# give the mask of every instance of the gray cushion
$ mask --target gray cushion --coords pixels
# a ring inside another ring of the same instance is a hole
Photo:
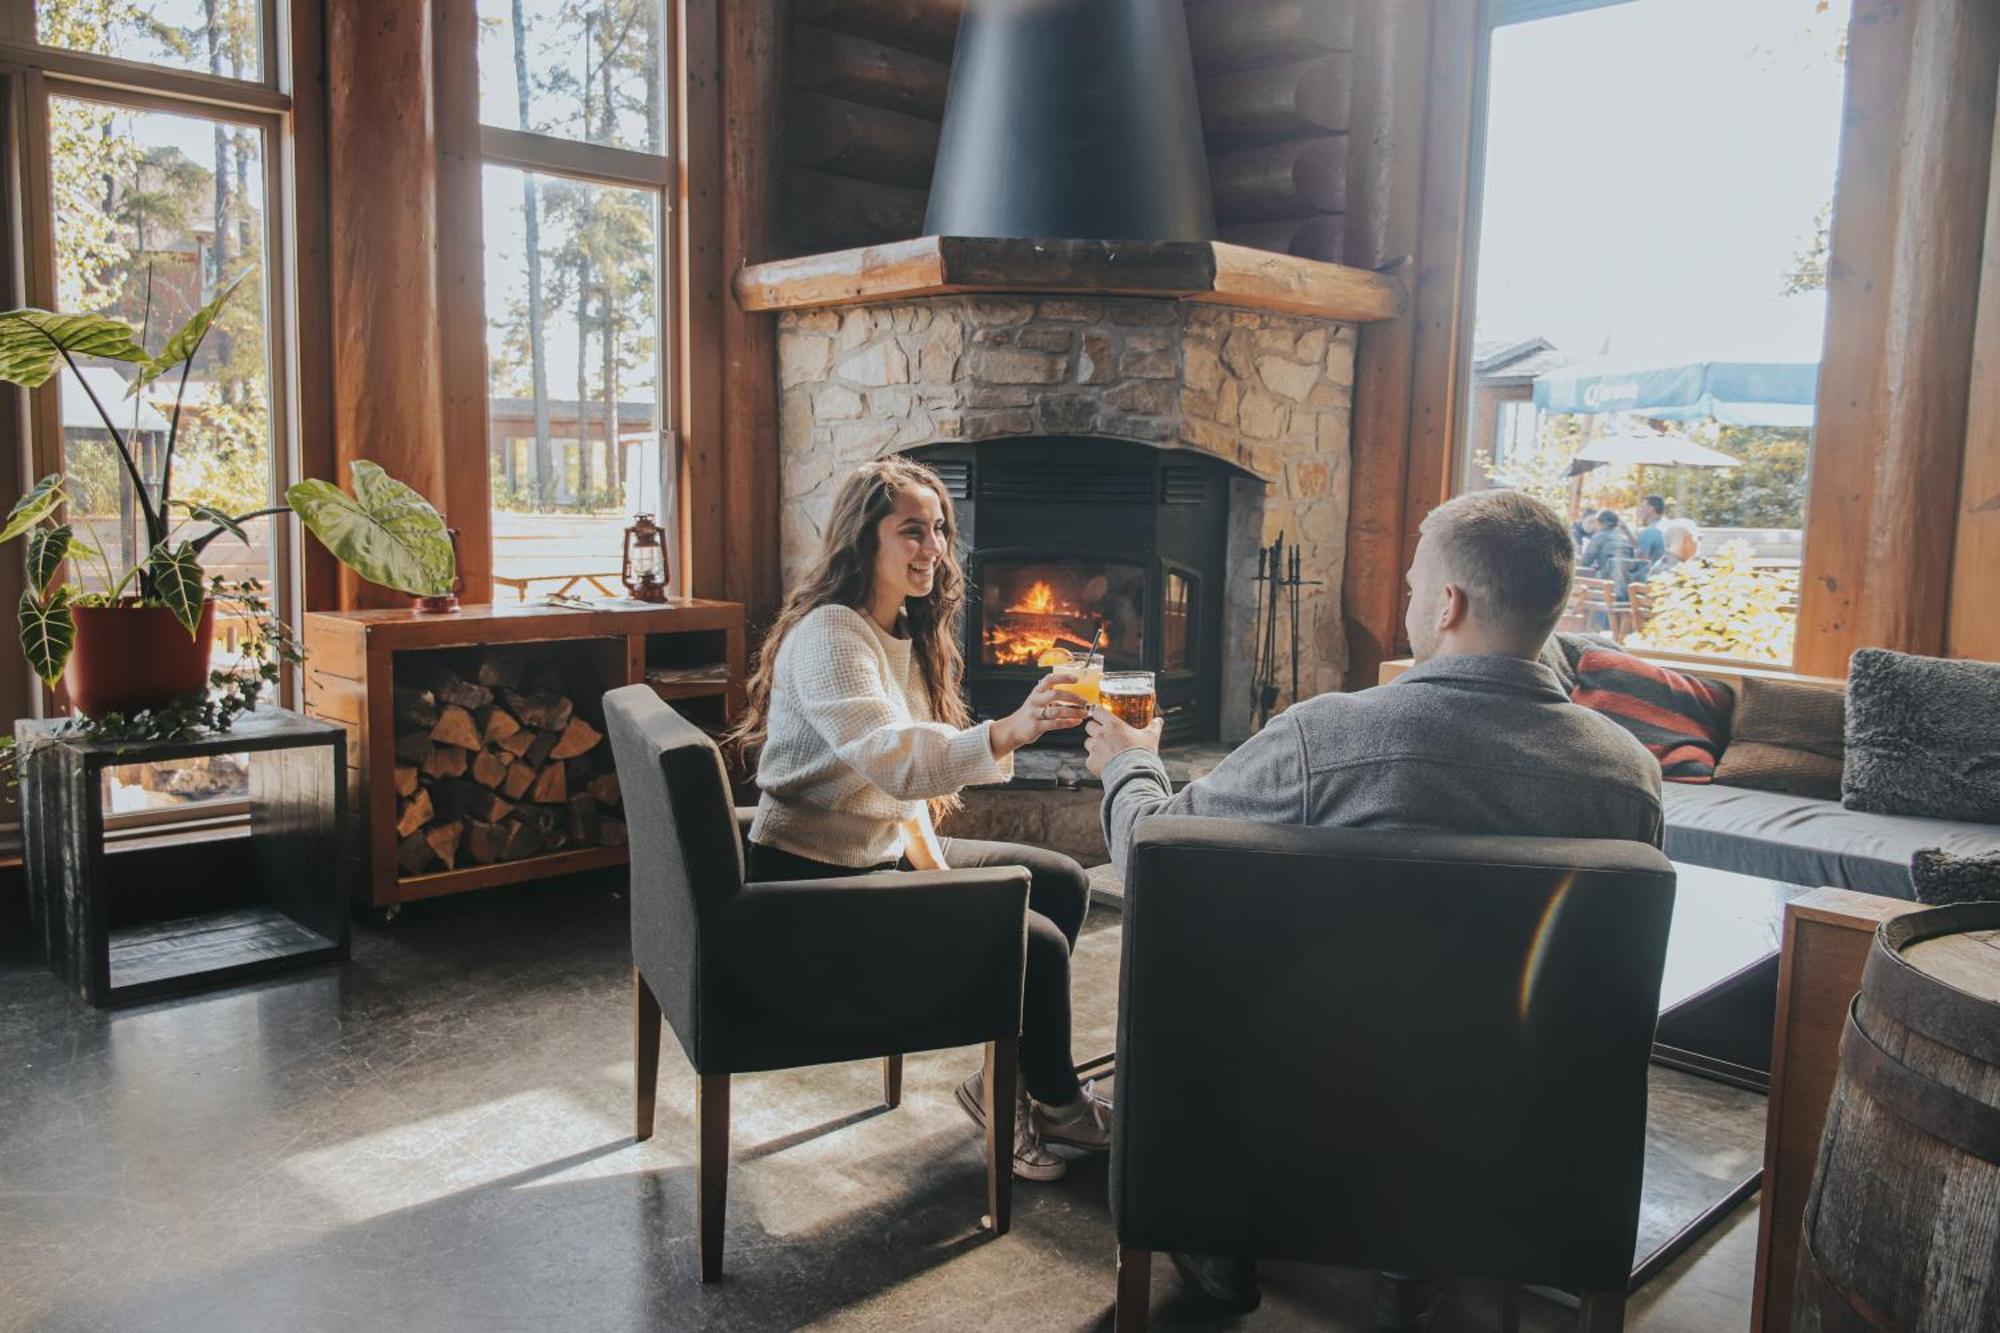
[[[1961,855],[2000,852],[2000,826],[1853,811],[1831,801],[1717,785],[1666,784],[1662,792],[1666,824],[1665,850],[1672,859],[1803,885],[1839,887],[1909,899],[1915,897],[1910,867],[1914,853],[1930,847]]]
[[[2000,822],[2000,664],[1922,657],[1878,649],[1861,649],[1852,655],[1848,679],[1843,801],[1850,809],[1892,814]]]

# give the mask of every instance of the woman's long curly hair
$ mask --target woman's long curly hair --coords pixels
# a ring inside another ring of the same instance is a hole
[[[865,463],[845,480],[837,491],[811,571],[789,594],[760,651],[748,687],[748,710],[727,738],[750,761],[766,740],[775,663],[786,635],[807,614],[827,604],[845,605],[868,615],[881,520],[893,512],[898,494],[906,487],[926,487],[937,496],[945,522],[944,542],[932,588],[927,597],[905,599],[905,619],[933,720],[964,728],[972,719],[960,691],[964,661],[958,632],[966,585],[957,558],[955,512],[943,483],[932,469],[898,455]],[[949,800],[932,804],[936,814],[957,804]]]

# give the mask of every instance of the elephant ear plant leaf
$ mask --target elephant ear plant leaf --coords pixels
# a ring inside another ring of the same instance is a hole
[[[13,540],[51,515],[64,500],[61,474],[51,474],[43,478],[17,501],[7,516],[4,528],[0,528],[0,543]]]
[[[75,628],[70,604],[71,595],[68,587],[58,587],[44,599],[38,599],[33,589],[23,593],[19,608],[19,632],[25,658],[40,679],[51,688],[62,675],[73,645]]]
[[[51,527],[36,529],[30,533],[27,548],[27,568],[31,590],[39,596],[46,594],[63,561],[73,555],[97,555],[95,550],[75,537],[71,526],[66,523]]]
[[[201,565],[191,543],[184,541],[171,551],[164,543],[151,552],[148,565],[156,595],[173,613],[177,621],[194,637],[201,617],[206,594]]]
[[[94,315],[64,315],[32,308],[0,313],[0,380],[34,388],[46,382],[54,372],[59,358],[75,369],[74,355],[86,355],[144,364],[151,360],[144,347],[134,340],[131,326],[113,317]]]
[[[351,463],[355,494],[351,497],[326,480],[307,480],[289,487],[286,499],[305,524],[336,557],[369,581],[416,596],[439,596],[450,592],[456,576],[455,554],[442,516],[423,496],[366,459]]]

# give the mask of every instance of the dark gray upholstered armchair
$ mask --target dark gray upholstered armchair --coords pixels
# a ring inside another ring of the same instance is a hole
[[[994,1231],[1009,1230],[1015,1074],[1022,999],[1028,870],[1012,867],[746,885],[738,824],[719,750],[711,739],[641,684],[607,692],[604,705],[629,828],[636,1030],[637,1140],[653,1131],[662,1013],[671,1025],[698,1077],[698,1230],[702,1281],[720,1276],[728,1151],[729,1082],[731,1074],[884,1057],[884,1101],[892,1107],[900,1100],[901,1058],[905,1052],[986,1043],[988,1214]]]
[[[1637,1232],[1647,1108],[1647,1070],[1676,879],[1671,863],[1647,844],[1275,826],[1158,816],[1139,826],[1127,872],[1111,1190],[1119,1257],[1117,1329],[1145,1328],[1151,1251],[1187,1251],[1503,1282],[1513,1311],[1516,1284],[1546,1284],[1582,1292],[1583,1329],[1619,1330]]]

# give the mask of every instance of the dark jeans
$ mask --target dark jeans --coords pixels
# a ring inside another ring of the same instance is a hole
[[[947,838],[941,839],[946,864],[959,869],[1018,865],[1031,871],[1020,1064],[1029,1094],[1047,1105],[1066,1105],[1080,1093],[1071,1047],[1070,960],[1088,905],[1088,879],[1079,864],[1063,854],[1025,845]],[[748,847],[746,879],[752,883],[849,876],[897,867],[854,868],[822,863],[753,842]]]

